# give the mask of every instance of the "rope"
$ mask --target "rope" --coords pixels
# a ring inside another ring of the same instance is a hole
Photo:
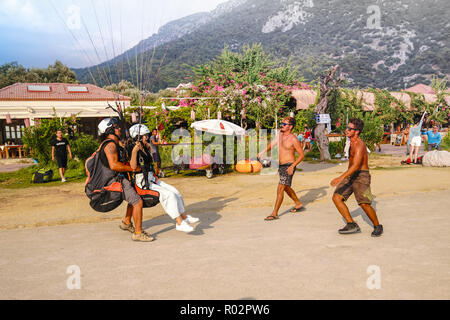
[[[111,5],[111,1],[108,1],[108,13],[109,21],[107,18],[107,20],[109,24],[109,28],[111,39],[113,54],[113,58],[114,56],[112,63],[114,63],[114,60],[116,56],[115,50],[114,37],[112,22]],[[118,73],[117,64],[115,64],[116,68],[116,72]]]
[[[93,65],[87,53],[83,48],[80,43],[78,39],[72,31],[67,25],[65,21],[62,17],[61,15],[52,1],[53,0],[48,0],[60,20],[66,29],[71,35],[74,41],[75,45],[79,47],[79,49],[83,52],[88,63],[88,71],[95,85],[97,86],[97,82],[93,74],[89,65]]]
[[[105,70],[103,66],[102,67],[102,62],[97,50],[97,49],[94,43],[91,35],[85,23],[83,18],[81,16],[81,21],[86,32],[89,38],[90,42],[99,61],[99,64],[95,66],[98,70],[99,72],[99,66],[102,68],[104,76],[106,77],[102,80],[105,80],[106,79],[110,86],[111,84],[111,83]]]
[[[105,42],[101,26],[99,20],[96,8],[94,4],[93,0],[91,0],[91,4],[96,20],[99,31],[102,41],[104,49],[106,60],[106,61],[110,61],[109,56],[107,52],[107,48]],[[110,66],[111,65],[107,64],[109,74],[111,75],[111,71]]]

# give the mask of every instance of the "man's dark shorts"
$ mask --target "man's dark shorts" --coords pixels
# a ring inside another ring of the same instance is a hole
[[[427,151],[437,150],[440,151],[442,150],[441,146],[439,144],[436,148],[436,143],[432,144],[428,144],[427,147]]]
[[[130,181],[126,179],[122,179],[122,185],[124,200],[129,204],[134,207],[140,200],[141,202],[141,198],[137,193],[135,189]]]
[[[292,164],[293,163],[287,163],[289,164],[280,165],[279,167],[280,183],[278,184],[288,186],[290,187],[292,185],[292,181],[296,170],[294,168],[294,173],[293,175],[289,175],[287,172],[287,171]]]
[[[335,193],[342,196],[344,201],[347,201],[350,196],[354,193],[357,201],[359,205],[364,204],[372,204],[373,197],[372,195],[370,186],[371,182],[371,176],[368,170],[362,170],[356,172],[350,177],[343,180],[337,187]]]
[[[56,156],[56,158],[55,156],[58,166],[58,168],[62,168],[66,169],[67,167],[67,156],[63,157]]]

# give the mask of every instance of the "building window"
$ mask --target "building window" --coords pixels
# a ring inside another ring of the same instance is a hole
[[[21,144],[21,140],[23,137],[23,133],[25,129],[25,126],[21,124],[17,124],[13,123],[12,125],[5,125],[3,135],[5,142],[9,142],[13,144]]]

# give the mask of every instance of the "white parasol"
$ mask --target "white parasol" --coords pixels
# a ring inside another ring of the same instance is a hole
[[[239,126],[227,121],[219,120],[205,120],[201,121],[195,122],[190,126],[196,130],[220,135],[225,135],[232,136],[230,135],[245,136],[245,129]]]

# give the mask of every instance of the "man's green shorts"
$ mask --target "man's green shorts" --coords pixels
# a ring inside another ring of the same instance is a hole
[[[370,186],[371,182],[371,176],[368,170],[361,170],[356,172],[351,176],[343,180],[337,187],[335,193],[342,196],[344,201],[347,201],[350,196],[354,193],[357,201],[359,205],[364,204],[372,204],[373,197],[372,195]]]

